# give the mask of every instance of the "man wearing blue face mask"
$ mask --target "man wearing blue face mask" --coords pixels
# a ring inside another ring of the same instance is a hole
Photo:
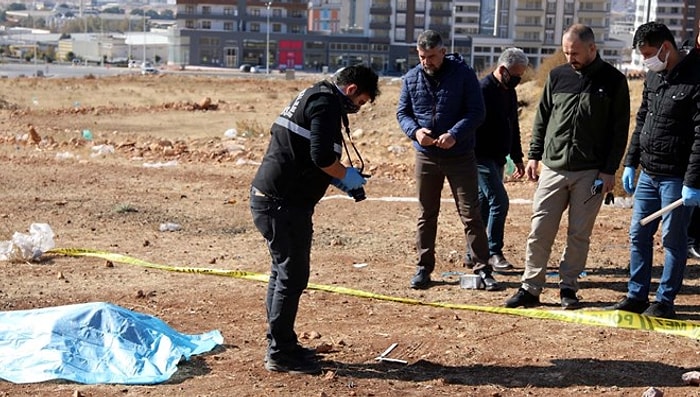
[[[316,374],[322,372],[319,363],[314,359],[315,351],[299,345],[294,326],[300,298],[308,283],[310,272],[310,253],[313,231],[312,218],[315,207],[331,183],[343,191],[350,193],[362,188],[366,181],[357,169],[343,165],[340,161],[343,146],[342,125],[347,119],[347,113],[356,113],[364,103],[372,102],[380,94],[377,75],[368,66],[356,65],[338,71],[331,81],[322,81],[302,91],[280,114],[271,127],[270,143],[252,182],[250,197],[250,206],[254,224],[266,241],[271,258],[271,268],[266,299],[268,347],[264,364],[267,370],[277,372]]]
[[[674,301],[681,288],[687,257],[687,232],[692,207],[700,205],[700,57],[695,50],[684,56],[678,49],[673,35],[665,25],[657,22],[650,22],[638,27],[632,43],[644,58],[644,63],[649,71],[645,81],[641,104],[636,116],[636,124],[627,152],[622,180],[624,189],[630,194],[634,193],[635,199],[630,229],[630,277],[627,296],[611,308],[657,317],[675,318]],[[654,248],[653,238],[660,222],[662,226],[661,239],[664,250],[664,265],[654,301],[650,306],[649,300]],[[639,221],[680,198],[684,205],[643,226]],[[641,166],[638,182],[635,188],[635,170]]]

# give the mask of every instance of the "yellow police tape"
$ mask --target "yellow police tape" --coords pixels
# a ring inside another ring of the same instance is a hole
[[[533,318],[554,320],[587,325],[651,331],[686,337],[693,339],[700,340],[700,323],[643,316],[633,313],[614,310],[578,310],[574,311],[502,308],[440,302],[424,302],[419,300],[379,294],[343,287],[309,283],[308,288],[323,291],[373,299],[418,305],[453,309],[505,314]],[[149,268],[177,272],[216,275],[263,282],[267,282],[269,275],[245,271],[186,267],[176,267],[156,264],[123,255],[96,250],[76,248],[56,248],[45,253],[77,257],[82,256],[99,258],[114,262],[136,265]]]

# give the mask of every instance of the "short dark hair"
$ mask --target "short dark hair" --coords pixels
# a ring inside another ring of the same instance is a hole
[[[655,21],[652,21],[639,26],[635,32],[633,39],[633,48],[638,48],[643,45],[648,45],[654,47],[660,48],[664,41],[668,41],[672,43],[674,49],[678,49],[673,35],[666,25]]]
[[[378,86],[378,75],[370,68],[364,65],[359,64],[356,65],[345,67],[338,71],[334,77],[335,79],[335,83],[339,86],[346,86],[350,84],[354,84],[357,85],[359,93],[367,93],[370,98],[370,102],[374,102],[375,98],[381,94],[380,90]]]
[[[583,24],[573,24],[566,29],[564,33],[565,34],[575,35],[579,40],[585,43],[595,43],[595,36],[593,31],[590,27]]]
[[[441,37],[439,33],[433,30],[426,30],[419,35],[417,41],[417,47],[423,50],[430,50],[436,48],[440,48],[444,45]]]

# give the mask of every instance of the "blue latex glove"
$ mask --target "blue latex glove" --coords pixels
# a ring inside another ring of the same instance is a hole
[[[346,193],[349,193],[349,191],[348,187],[343,184],[340,179],[334,178],[333,177],[330,183],[337,188],[342,191]]]
[[[629,194],[633,194],[635,189],[635,183],[634,181],[636,168],[629,166],[625,166],[622,177],[622,184],[625,191]]]
[[[348,188],[348,190],[352,190],[360,188],[366,183],[366,180],[355,167],[351,167],[346,168],[346,173],[344,178],[340,180],[340,183]]]
[[[682,194],[681,196],[683,200],[683,206],[700,206],[700,189],[686,186],[683,186],[682,190]]]

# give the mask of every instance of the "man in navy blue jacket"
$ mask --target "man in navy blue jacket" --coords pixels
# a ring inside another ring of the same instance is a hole
[[[508,155],[516,166],[512,176],[517,179],[524,175],[524,169],[518,113],[517,94],[515,90],[527,68],[529,60],[521,48],[507,48],[501,53],[495,70],[480,80],[486,111],[486,119],[477,131],[477,142],[475,151],[477,159],[479,176],[479,195],[482,218],[486,224],[488,238],[489,262],[495,271],[505,271],[514,267],[505,258],[503,252],[505,223],[509,208],[509,198],[503,182],[504,166]]]
[[[418,36],[417,47],[420,63],[404,76],[397,112],[398,121],[405,134],[411,139],[416,150],[415,169],[419,202],[421,211],[418,221],[417,240],[418,259],[417,270],[411,281],[411,288],[422,289],[429,287],[431,281],[430,276],[435,267],[435,245],[442,188],[446,177],[449,183],[465,233],[468,248],[474,255],[474,273],[480,276],[487,290],[499,290],[500,286],[491,275],[492,268],[488,263],[488,246],[486,233],[479,210],[476,159],[474,152],[476,128],[483,122],[485,113],[483,101],[477,77],[473,70],[456,55],[447,55],[440,35],[436,31],[428,30]]]

